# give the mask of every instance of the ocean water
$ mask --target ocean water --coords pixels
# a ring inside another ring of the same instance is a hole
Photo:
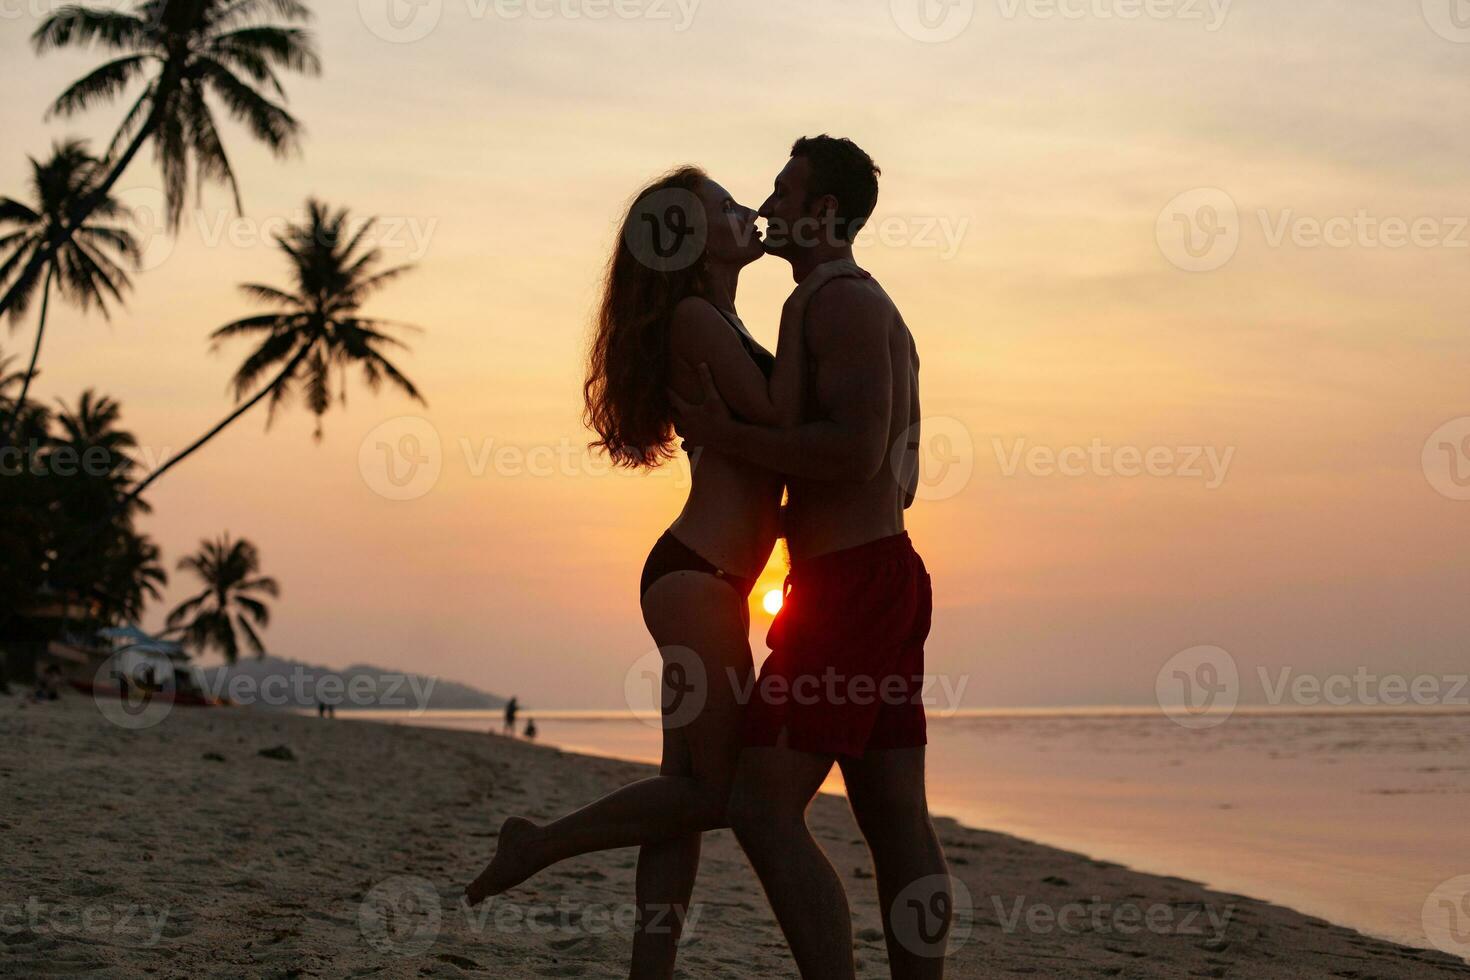
[[[1185,730],[1155,710],[970,712],[931,718],[927,770],[931,810],[966,823],[1124,864],[1142,871],[1190,878],[1220,889],[1275,902],[1387,939],[1427,947],[1425,913],[1444,915],[1430,898],[1438,885],[1470,872],[1470,712],[1240,711],[1217,727]],[[661,740],[656,721],[621,713],[533,712],[542,742],[578,752],[656,763]],[[500,730],[497,712],[432,712],[416,716],[355,712],[352,716],[478,731]],[[826,789],[842,792],[836,772]]]

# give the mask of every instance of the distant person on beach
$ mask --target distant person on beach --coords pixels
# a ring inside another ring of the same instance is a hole
[[[518,707],[518,699],[513,696],[507,703],[504,708],[504,729],[505,733],[513,735],[515,732]]]
[[[767,636],[771,650],[745,717],[745,744],[730,800],[730,823],[761,880],[803,977],[850,978],[855,975],[850,914],[841,880],[807,829],[805,812],[835,763],[841,768],[850,804],[874,859],[891,974],[905,978],[942,978],[951,899],[947,866],[927,808],[925,781],[924,647],[932,616],[931,578],[905,530],[905,511],[914,502],[919,472],[919,361],[915,341],[895,304],[875,280],[850,279],[833,284],[812,302],[805,329],[810,379],[799,426],[774,426],[743,416],[718,374],[701,364],[702,396],[672,395],[685,444],[785,474],[789,491],[784,528],[790,562],[784,602]],[[768,249],[791,263],[795,280],[803,282],[826,263],[852,259],[852,240],[877,203],[879,170],[867,154],[849,141],[823,136],[798,141],[760,213],[768,219]]]
[[[528,719],[524,732],[524,737],[529,740],[533,740],[537,737],[538,731],[534,719]]]
[[[508,890],[551,864],[592,851],[643,844],[637,872],[637,916],[631,976],[672,977],[679,938],[699,863],[701,832],[728,826],[726,811],[742,746],[740,689],[753,675],[748,597],[778,538],[783,476],[711,448],[691,457],[692,479],[685,508],[648,554],[638,591],[644,621],[663,655],[664,745],[660,775],[634,783],[544,827],[514,816],[503,823],[494,860],[465,891],[472,904]],[[694,400],[702,395],[699,365],[705,365],[733,411],[750,422],[775,427],[799,422],[807,364],[802,335],[807,306],[823,287],[841,278],[866,276],[850,259],[813,268],[783,307],[776,356],[761,348],[735,310],[740,271],[766,253],[755,212],[696,167],[682,167],[642,189],[630,204],[608,265],[584,386],[586,420],[598,437],[593,444],[628,469],[650,469],[678,455],[669,387]]]
[[[324,719],[326,718],[327,708],[324,702],[318,700],[317,706],[319,718]]]

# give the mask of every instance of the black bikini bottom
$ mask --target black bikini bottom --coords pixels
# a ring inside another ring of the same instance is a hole
[[[640,583],[640,599],[656,581],[667,574],[680,571],[694,571],[712,575],[726,582],[743,598],[748,597],[755,585],[755,579],[736,576],[718,568],[666,531],[657,541],[645,562]]]

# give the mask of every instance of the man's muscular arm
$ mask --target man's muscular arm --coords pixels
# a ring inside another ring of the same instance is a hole
[[[680,405],[681,431],[694,430],[694,440],[761,466],[796,478],[864,482],[872,478],[887,461],[892,392],[888,338],[888,308],[875,300],[870,286],[846,280],[834,283],[813,300],[807,327],[808,344],[816,366],[815,401],[826,409],[824,418],[787,428],[768,428],[740,423],[721,410],[705,369],[706,402],[702,406]]]
[[[912,506],[916,498],[919,477],[922,423],[919,390],[919,359],[916,344],[910,335],[910,391],[909,424],[907,435],[908,444],[904,448],[905,471],[903,478],[904,497],[902,506],[906,510]]]

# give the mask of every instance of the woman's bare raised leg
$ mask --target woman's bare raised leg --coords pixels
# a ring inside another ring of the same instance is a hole
[[[660,775],[630,784],[544,827],[513,816],[502,827],[496,857],[466,892],[471,905],[515,886],[546,867],[576,855],[614,848],[652,844],[727,825],[726,811],[735,765],[740,755],[740,695],[752,670],[745,600],[718,577],[691,571],[668,574],[650,586],[643,603],[645,622],[665,657],[665,683],[677,681],[678,701],[665,703],[666,723],[683,732],[690,760],[689,775]],[[677,676],[671,676],[670,664],[678,664]]]

